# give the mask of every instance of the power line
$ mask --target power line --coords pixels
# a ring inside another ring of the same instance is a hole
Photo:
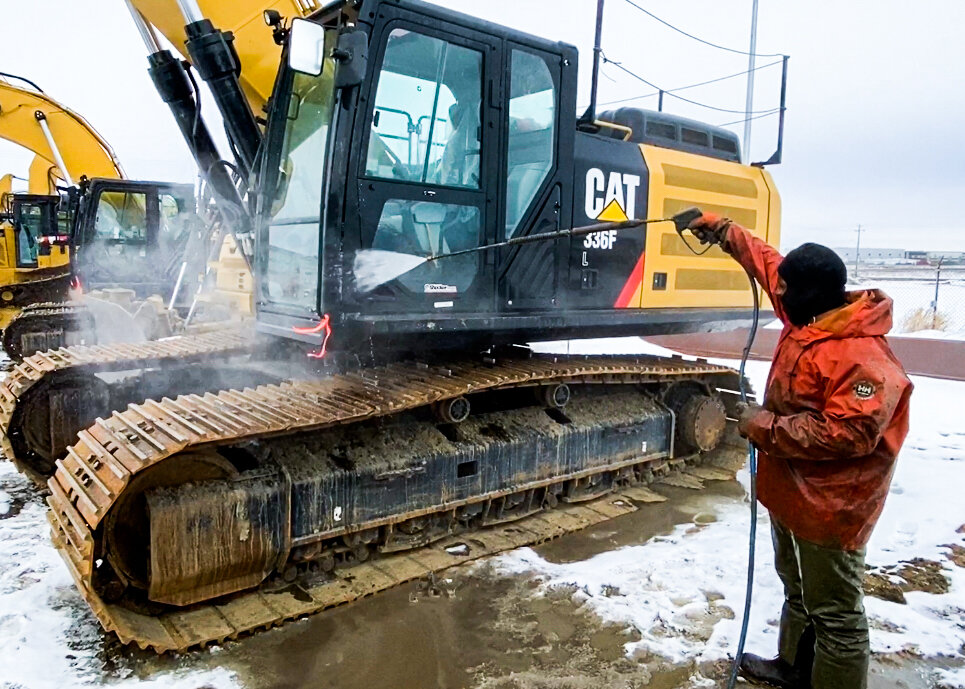
[[[0,77],[8,79],[13,79],[21,81],[26,83],[38,91],[39,93],[44,94],[44,91],[34,82],[26,78],[10,73],[4,72],[0,72]]]
[[[743,70],[743,71],[700,82],[664,91],[664,93],[673,93],[690,89],[726,80],[747,74],[753,70]],[[661,92],[657,91],[647,94],[643,94],[633,97],[620,99],[599,103],[599,105],[611,105],[656,96]],[[764,69],[782,63],[781,59],[767,64],[755,67],[753,71]]]
[[[771,116],[780,112],[781,108],[775,108],[747,118],[746,118],[730,122],[722,123],[715,126],[722,127],[736,124],[740,124],[749,121]]]
[[[722,108],[706,104],[683,97],[664,89],[636,74],[618,62],[611,60],[602,53],[601,58],[605,63],[613,65],[636,79],[649,86],[665,93],[676,99],[704,108],[715,111],[733,114],[748,114],[745,110],[738,110]],[[753,111],[749,114],[759,114],[767,111]]]
[[[718,49],[737,54],[748,56],[752,54],[746,51],[742,51],[717,44],[706,40],[689,33],[675,26],[664,20],[637,4],[631,0],[624,0],[629,4],[667,27],[681,34],[699,42]],[[753,53],[753,55],[760,57],[783,57],[783,54],[769,54]]]

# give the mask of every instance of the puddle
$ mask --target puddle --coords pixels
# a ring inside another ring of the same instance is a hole
[[[556,563],[565,563],[583,561],[601,553],[625,546],[638,545],[646,542],[652,538],[671,533],[680,524],[694,523],[694,529],[712,522],[716,507],[723,499],[742,500],[745,494],[743,487],[735,481],[708,481],[702,491],[663,485],[654,488],[668,499],[664,502],[650,502],[640,505],[638,510],[591,527],[585,530],[539,546],[535,549],[543,559]]]

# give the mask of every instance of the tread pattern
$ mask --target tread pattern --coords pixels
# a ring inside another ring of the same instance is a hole
[[[73,372],[90,373],[124,370],[137,367],[147,368],[160,365],[166,361],[189,363],[211,357],[241,353],[251,348],[252,337],[247,331],[239,329],[225,329],[219,331],[195,335],[187,335],[140,343],[121,343],[98,345],[77,345],[36,353],[13,365],[0,386],[0,449],[8,460],[18,461],[8,437],[17,407],[32,390],[38,390],[58,377]]]

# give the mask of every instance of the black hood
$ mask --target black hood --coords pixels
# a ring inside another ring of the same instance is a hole
[[[780,299],[788,318],[792,324],[801,327],[809,324],[816,316],[845,304],[845,286],[847,279],[847,270],[843,261],[834,251],[822,245],[811,243],[806,243],[788,253],[778,268],[778,273],[786,284],[786,290]]]

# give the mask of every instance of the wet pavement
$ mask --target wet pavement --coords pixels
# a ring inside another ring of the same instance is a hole
[[[415,581],[348,605],[216,648],[171,658],[124,650],[118,666],[146,678],[159,671],[190,667],[196,670],[221,667],[232,670],[247,689],[316,689],[323,686],[344,689],[599,689],[723,687],[727,669],[723,663],[674,665],[661,658],[626,658],[623,644],[637,640],[625,625],[609,626],[582,610],[566,587],[541,596],[530,595],[539,583],[527,577],[496,574],[484,560],[447,571],[431,586]],[[713,518],[714,507],[729,502],[745,502],[744,489],[735,481],[710,481],[701,492],[661,485],[659,492],[669,498],[666,502],[641,504],[640,510],[535,548],[540,556],[551,562],[576,562],[619,547],[640,544],[669,533],[678,525]],[[875,659],[869,689],[923,689],[934,686],[927,677],[934,665],[909,658]],[[716,678],[716,683],[690,679],[695,675]]]
[[[162,659],[127,651],[126,664],[142,676],[189,665],[199,669],[220,666],[234,671],[249,689],[303,689],[334,686],[343,689],[426,689],[430,688],[544,686],[577,687],[679,687],[693,671],[692,667],[647,668],[624,657],[624,643],[634,640],[623,627],[609,627],[580,610],[567,590],[536,599],[529,595],[536,584],[525,577],[495,575],[484,562],[452,569],[441,575],[433,591],[423,582],[412,582],[381,594],[207,651]],[[644,504],[635,512],[535,548],[548,561],[563,562],[582,560],[613,548],[643,543],[699,516],[709,515],[719,500],[743,500],[744,491],[737,482],[711,481],[701,492],[662,485],[660,492],[670,498],[665,502]]]

